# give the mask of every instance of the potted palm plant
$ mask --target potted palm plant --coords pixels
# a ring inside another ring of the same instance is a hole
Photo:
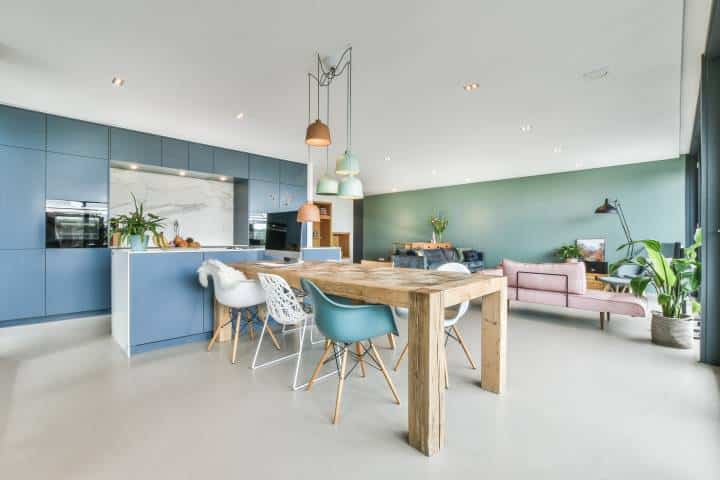
[[[134,207],[134,211],[128,214],[119,215],[110,219],[110,225],[112,230],[112,234],[119,234],[122,242],[129,242],[131,250],[136,251],[142,251],[147,248],[148,240],[147,234],[151,232],[155,239],[162,235],[163,221],[164,219],[152,213],[145,214],[144,210],[144,206],[141,201],[139,204],[135,196],[131,194]]]
[[[652,315],[651,334],[653,343],[678,348],[691,348],[693,337],[692,313],[699,313],[700,305],[691,295],[700,289],[701,275],[701,264],[697,258],[697,250],[702,243],[701,230],[697,228],[692,246],[684,248],[684,254],[682,258],[668,259],[663,256],[660,242],[653,240],[642,240],[629,243],[617,248],[620,250],[632,244],[641,244],[645,249],[646,255],[640,255],[634,258],[626,258],[612,265],[610,270],[614,273],[621,265],[628,264],[637,265],[643,269],[645,273],[632,279],[630,285],[632,292],[637,296],[643,296],[648,287],[652,286],[656,290],[661,311],[654,311]]]
[[[567,244],[562,246],[556,251],[556,255],[563,260],[568,263],[577,263],[578,259],[582,257],[582,253],[577,245],[578,244]]]

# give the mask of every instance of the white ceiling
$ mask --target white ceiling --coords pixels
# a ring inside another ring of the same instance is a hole
[[[501,2],[494,0],[450,1],[305,1],[169,0],[106,2],[94,0],[4,0],[0,17],[0,102],[79,118],[300,161],[308,157],[303,138],[307,120],[307,70],[312,67],[313,53],[334,54],[348,44],[353,44],[353,150],[359,156],[367,194],[537,174],[676,157],[680,140],[683,0],[560,0]],[[344,150],[344,82],[333,89],[331,126],[335,142],[330,151],[331,161]],[[581,73],[606,66],[610,73],[602,80],[586,81]],[[687,62],[684,75],[697,84],[699,61]],[[696,57],[706,35],[685,38]],[[127,80],[125,88],[112,88],[110,81],[115,74]],[[695,15],[695,29],[704,31],[707,16]],[[469,94],[460,87],[473,80],[480,88]],[[528,135],[519,131],[522,124],[534,126]],[[694,115],[694,109],[682,108],[684,118]],[[238,112],[245,112],[244,120],[234,119]]]

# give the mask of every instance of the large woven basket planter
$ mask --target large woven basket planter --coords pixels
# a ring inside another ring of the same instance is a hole
[[[665,317],[659,312],[653,312],[651,324],[651,334],[652,342],[659,345],[677,348],[690,349],[693,345],[693,324],[691,315],[679,318],[671,318]]]

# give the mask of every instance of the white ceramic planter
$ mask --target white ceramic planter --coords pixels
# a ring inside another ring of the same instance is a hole
[[[692,348],[693,342],[693,324],[691,315],[679,318],[670,318],[662,316],[661,312],[653,312],[651,324],[651,334],[652,342],[656,344],[670,347],[688,349]]]

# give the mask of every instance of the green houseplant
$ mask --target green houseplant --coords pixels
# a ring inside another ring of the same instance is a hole
[[[650,285],[656,290],[661,311],[652,312],[651,334],[653,343],[679,348],[691,348],[693,336],[692,315],[686,312],[685,306],[690,302],[692,313],[699,313],[700,305],[691,295],[700,288],[701,276],[701,265],[697,257],[697,250],[702,244],[701,230],[697,228],[692,246],[684,248],[684,257],[675,259],[668,259],[663,256],[660,242],[653,240],[643,240],[631,242],[643,246],[647,255],[639,255],[634,258],[625,258],[611,266],[611,272],[615,272],[621,265],[630,264],[639,266],[644,270],[644,274],[632,279],[630,285],[632,292],[637,296],[643,296]],[[620,250],[628,247],[629,243],[617,248]]]
[[[583,256],[577,244],[566,244],[558,248],[555,255],[567,262],[571,262],[573,263],[579,261],[577,260]]]
[[[133,193],[131,195],[134,207],[134,211],[129,213],[116,216],[111,218],[109,222],[112,233],[119,233],[123,242],[129,241],[130,246],[133,251],[141,251],[146,249],[148,241],[147,233],[151,232],[154,238],[158,238],[162,234],[163,222],[164,219],[152,213],[144,213],[144,206],[142,202],[139,203]]]
[[[438,213],[430,218],[430,223],[433,229],[433,243],[438,242],[442,242],[442,238],[443,234],[446,229],[448,224],[448,219]]]

